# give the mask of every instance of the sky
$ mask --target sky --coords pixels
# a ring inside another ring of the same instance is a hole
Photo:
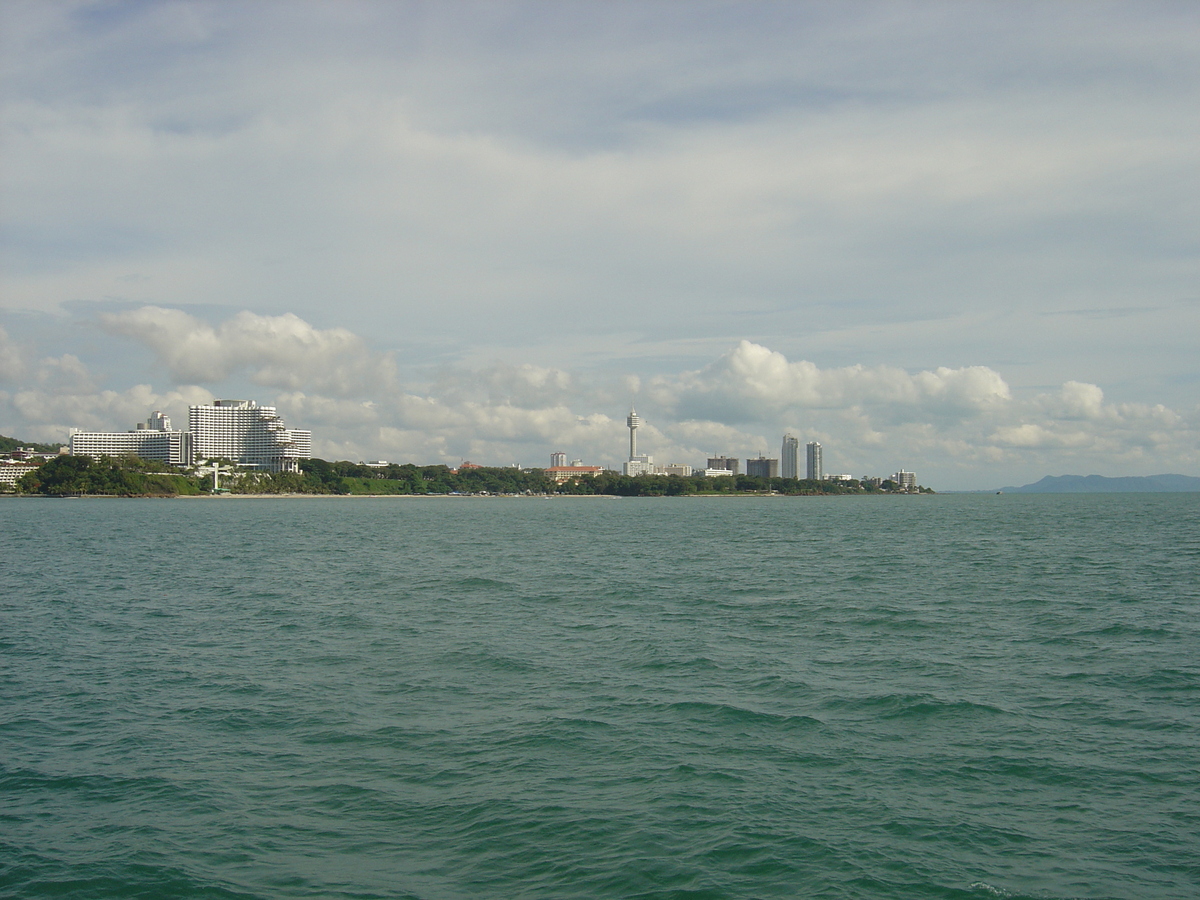
[[[314,454],[329,459],[543,466],[557,450],[590,464],[617,467],[629,451],[624,416],[637,405],[640,449],[660,462],[702,465],[708,456],[779,456],[783,434],[822,442],[827,472],[887,476],[904,467],[936,490],[988,489],[1060,474],[1200,474],[1200,7],[1196,2],[782,2],[361,0],[56,2],[7,0],[0,5],[0,433],[33,441],[66,441],[70,428],[125,431],[160,409],[182,427],[190,404],[231,397],[277,406],[289,426],[313,431]]]

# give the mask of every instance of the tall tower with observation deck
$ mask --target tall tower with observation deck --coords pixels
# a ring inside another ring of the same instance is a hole
[[[651,456],[641,456],[637,455],[636,431],[644,422],[632,406],[626,422],[630,432],[630,449],[629,458],[623,467],[623,474],[634,476],[642,474],[649,474],[654,472],[653,460]]]
[[[630,431],[629,458],[632,462],[637,456],[636,447],[636,430],[642,425],[642,419],[631,406],[631,410],[627,418],[627,425]]]

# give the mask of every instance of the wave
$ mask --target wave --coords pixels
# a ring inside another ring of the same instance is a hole
[[[995,705],[963,699],[945,700],[926,693],[888,693],[853,699],[838,698],[824,702],[821,708],[869,713],[881,719],[892,719],[948,717],[1006,716],[1012,713]]]

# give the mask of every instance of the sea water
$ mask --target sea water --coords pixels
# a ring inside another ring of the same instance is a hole
[[[1200,494],[773,498],[3,500],[0,613],[0,894],[17,897],[94,898],[984,898],[1182,898],[1200,896]]]

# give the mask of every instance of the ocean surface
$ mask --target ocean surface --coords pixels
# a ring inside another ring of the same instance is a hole
[[[388,499],[0,500],[0,896],[36,898],[690,898],[1048,898],[1190,898],[1200,896],[1200,494],[626,499]]]

